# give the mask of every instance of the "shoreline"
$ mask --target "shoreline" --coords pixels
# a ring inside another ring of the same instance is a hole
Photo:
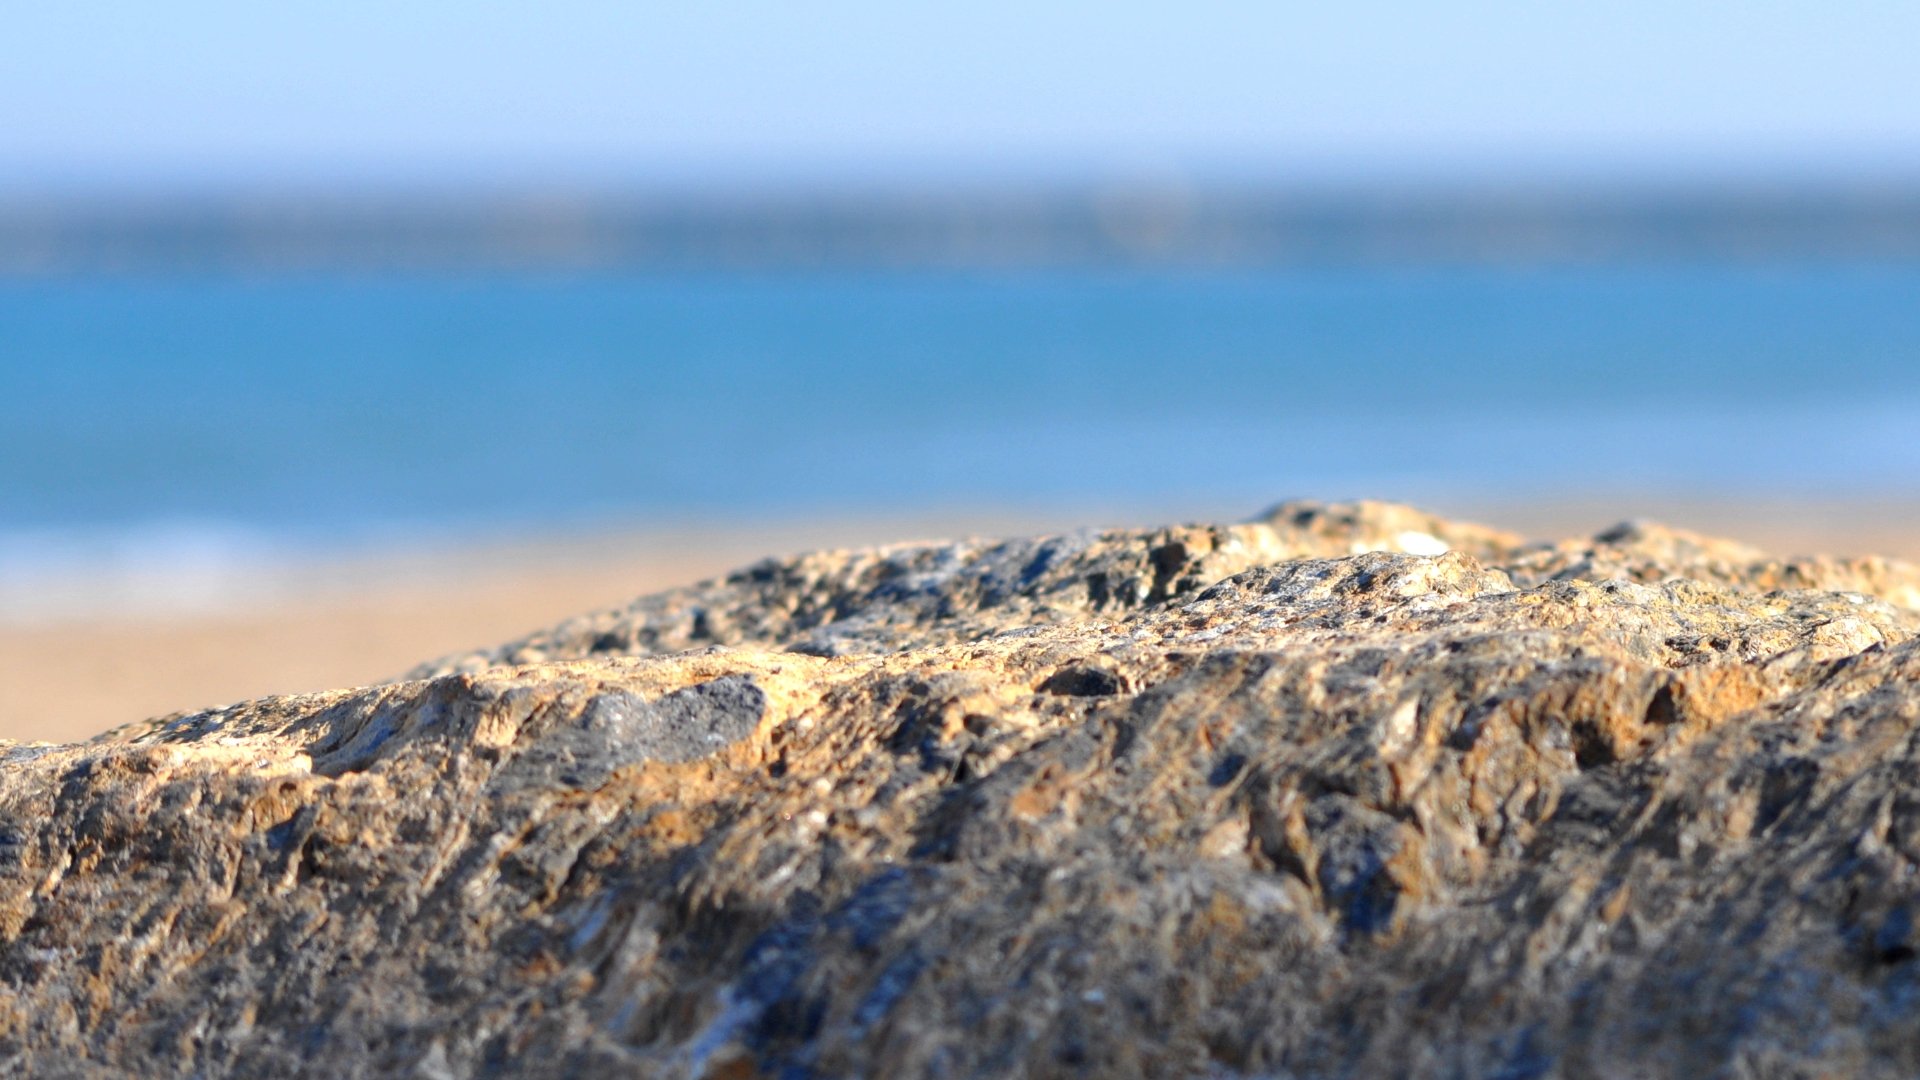
[[[436,656],[508,639],[575,615],[624,603],[640,595],[701,580],[770,556],[809,550],[974,536],[1018,535],[1095,525],[1150,524],[1207,518],[1190,514],[1099,513],[1065,508],[1058,511],[947,512],[778,522],[689,525],[476,544],[469,547],[377,555],[285,569],[286,580],[260,582],[253,601],[116,614],[100,610],[0,620],[0,739],[71,742],[137,719],[273,695],[378,683]],[[1920,508],[1894,500],[1770,501],[1752,499],[1592,497],[1558,500],[1460,500],[1427,508],[1460,520],[1473,520],[1543,540],[1589,535],[1626,518],[1641,518],[1748,543],[1772,554],[1880,555],[1920,562]],[[1219,521],[1249,517],[1264,508],[1255,505]]]

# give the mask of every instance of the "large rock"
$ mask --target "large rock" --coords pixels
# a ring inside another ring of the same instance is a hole
[[[838,1076],[1920,1075],[1920,642],[1920,570],[1883,560],[1774,560],[1745,547],[1644,524],[1550,546],[1385,505],[1292,505],[1252,523],[821,554],[770,562],[421,669],[412,680],[162,718],[71,747],[10,745],[0,779],[0,1070],[44,1074]]]

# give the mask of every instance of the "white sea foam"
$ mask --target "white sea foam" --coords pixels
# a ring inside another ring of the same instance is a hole
[[[295,567],[314,558],[313,551],[262,532],[229,523],[174,520],[114,530],[56,529],[0,530],[0,622],[38,622],[46,619],[200,613],[259,603],[284,590]]]

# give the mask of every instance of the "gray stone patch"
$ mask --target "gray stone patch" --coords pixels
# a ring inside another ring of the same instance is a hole
[[[579,788],[597,787],[617,768],[643,761],[682,763],[707,757],[755,732],[768,706],[766,695],[747,675],[727,676],[651,699],[627,690],[594,695],[579,715],[555,727],[524,748],[496,776],[492,786],[497,791],[560,785]]]
[[[584,711],[581,722],[586,731],[603,739],[608,748],[628,760],[655,760],[678,764],[706,757],[753,733],[767,709],[767,695],[747,676],[725,676],[651,701],[626,690],[595,695]]]

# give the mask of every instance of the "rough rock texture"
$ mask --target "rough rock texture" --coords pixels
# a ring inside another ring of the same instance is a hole
[[[1289,504],[1253,523],[822,554],[771,562],[422,669],[412,681],[162,718],[75,747],[7,746],[0,784],[0,1072],[230,1075],[1047,1076],[1780,1076],[1920,1074],[1920,612],[1920,570],[1885,560],[1782,559],[1648,524],[1548,546],[1390,506]]]

